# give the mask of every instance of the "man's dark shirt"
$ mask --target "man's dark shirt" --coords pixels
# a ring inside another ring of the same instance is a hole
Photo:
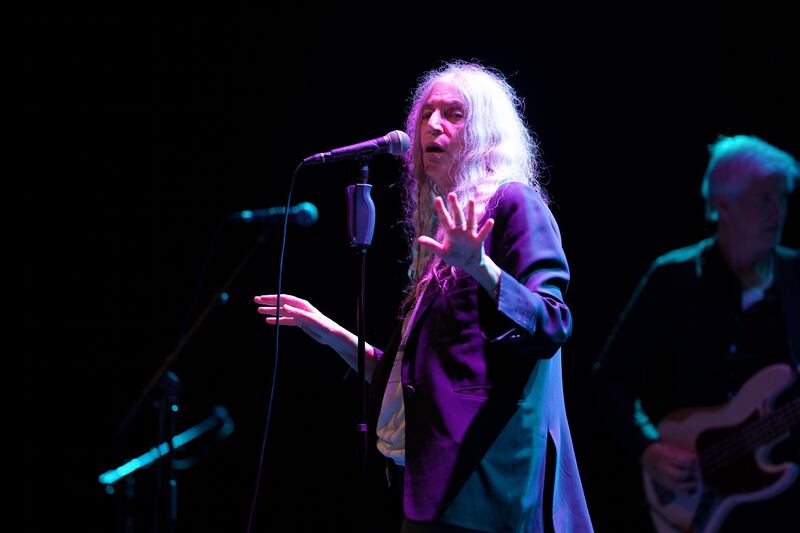
[[[790,350],[797,343],[798,252],[783,248],[775,259],[781,263],[780,274],[764,292],[764,298],[743,311],[741,303],[742,289],[740,283],[726,267],[715,239],[707,239],[693,246],[673,251],[657,259],[643,279],[614,329],[599,358],[595,373],[600,413],[604,426],[637,462],[652,440],[644,434],[641,419],[635,422],[636,401],[654,426],[666,415],[678,409],[723,405],[735,395],[744,383],[761,369],[774,363],[784,363],[797,370],[797,355]],[[771,455],[773,462],[789,460],[800,464],[800,428],[796,425],[790,438],[777,445]],[[800,387],[796,380],[793,386],[777,395],[775,405],[779,406],[791,397],[797,397]]]

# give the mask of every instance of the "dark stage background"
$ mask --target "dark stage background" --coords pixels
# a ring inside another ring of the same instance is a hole
[[[567,297],[575,318],[574,334],[563,350],[568,411],[589,505],[598,531],[641,530],[638,479],[594,421],[589,384],[591,365],[617,315],[650,262],[660,254],[708,235],[698,188],[707,158],[706,146],[720,134],[753,133],[799,156],[796,18],[761,1],[745,9],[668,5],[650,8],[592,7],[574,3],[470,16],[432,7],[358,20],[330,9],[201,13],[190,9],[149,16],[44,15],[23,17],[22,86],[21,128],[24,143],[23,202],[12,231],[22,234],[24,323],[24,441],[24,531],[115,531],[119,498],[105,493],[96,476],[156,443],[159,414],[148,401],[120,439],[113,434],[151,377],[261,235],[264,242],[230,286],[228,303],[215,306],[181,352],[174,369],[182,381],[178,430],[206,419],[215,405],[225,405],[237,426],[226,441],[191,448],[197,464],[178,473],[178,531],[244,531],[253,492],[272,369],[274,333],[255,311],[252,295],[275,291],[280,238],[277,226],[226,225],[225,216],[238,210],[282,205],[293,168],[307,155],[402,129],[410,91],[421,73],[447,59],[477,59],[504,72],[526,102],[526,115],[542,147],[546,179],[573,276]],[[356,478],[358,385],[335,354],[293,330],[282,329],[278,382],[255,531],[350,531],[359,513],[352,492]],[[355,164],[345,162],[305,169],[299,177],[292,202],[310,201],[320,209],[315,226],[289,228],[284,285],[351,329],[355,324],[356,262],[346,240],[344,189],[357,178]],[[378,216],[374,242],[368,256],[369,339],[380,346],[390,333],[403,282],[405,249],[399,225],[398,161],[382,155],[370,165]],[[136,475],[135,532],[152,530],[155,467]],[[783,243],[798,246],[796,194]]]

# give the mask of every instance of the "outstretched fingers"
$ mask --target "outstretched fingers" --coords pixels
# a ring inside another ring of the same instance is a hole
[[[434,202],[434,207],[440,219],[443,226],[448,229],[452,229],[455,227],[455,223],[445,207],[444,202],[441,197],[437,196]]]
[[[306,302],[295,297],[284,298],[289,295],[285,295],[281,297],[280,314],[280,325],[293,326],[297,326],[302,327],[312,320],[313,311],[304,309],[286,302],[291,301]],[[277,299],[276,295],[267,295],[263,297],[255,297],[256,303],[271,303],[274,305],[264,305],[257,308],[258,314],[267,315],[265,320],[267,324],[273,325],[278,324],[276,303]]]
[[[426,236],[420,236],[417,240],[419,244],[426,248],[435,253],[442,253],[444,250],[444,246],[434,239]]]
[[[281,316],[280,319],[280,326],[300,326],[300,324],[295,317],[291,317]],[[276,324],[278,319],[273,316],[268,316],[265,320],[267,324],[274,325]]]
[[[475,203],[474,199],[470,198],[467,203],[467,211],[466,230],[473,231],[476,226]]]
[[[311,311],[315,308],[311,305],[308,301],[289,294],[281,294],[280,299],[282,308],[284,304],[288,304],[300,309]],[[261,305],[273,306],[277,305],[278,295],[274,294],[270,294],[266,295],[254,296],[254,302]]]
[[[476,239],[481,242],[485,241],[492,229],[494,225],[494,219],[490,218],[485,221],[485,222],[476,236]]]
[[[310,314],[309,312],[305,310],[287,303],[283,303],[283,299],[280,308],[280,312],[281,316],[288,316],[308,318]],[[277,307],[273,305],[271,306],[262,306],[258,307],[258,313],[270,316],[276,316]]]
[[[452,213],[452,220],[455,228],[467,229],[466,226],[464,214],[462,209],[458,203],[458,199],[456,193],[449,193],[447,198],[450,209]]]

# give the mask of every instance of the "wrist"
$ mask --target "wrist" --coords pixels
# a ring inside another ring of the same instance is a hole
[[[323,343],[337,351],[347,348],[350,344],[356,343],[356,336],[344,328],[338,325],[329,326]]]
[[[496,297],[496,290],[499,286],[501,274],[501,268],[495,264],[489,256],[485,256],[478,267],[469,272],[488,293]]]
[[[357,356],[358,344],[358,336],[354,333],[340,326],[339,326],[332,332],[331,341],[328,346],[334,349],[337,353],[343,354],[352,353],[353,357]],[[370,359],[375,357],[374,348],[365,340],[365,353]]]

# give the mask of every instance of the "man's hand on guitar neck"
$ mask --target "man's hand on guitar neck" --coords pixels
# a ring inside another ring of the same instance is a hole
[[[647,447],[642,455],[641,461],[643,466],[654,480],[665,488],[679,492],[689,494],[697,490],[699,477],[699,467],[696,454],[692,451],[664,442],[654,442]]]

